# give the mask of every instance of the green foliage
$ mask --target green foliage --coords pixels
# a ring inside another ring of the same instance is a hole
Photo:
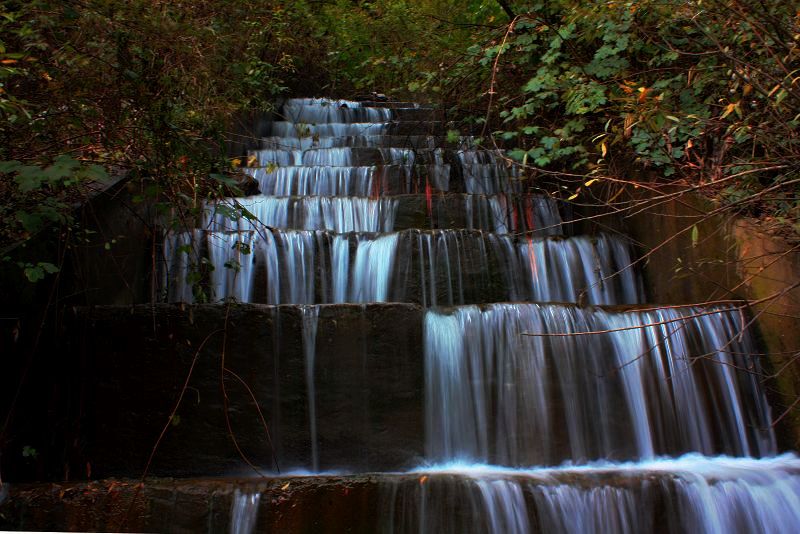
[[[134,202],[151,201],[163,214],[182,219],[194,215],[202,200],[234,192],[236,171],[224,157],[225,136],[234,113],[270,109],[276,96],[287,91],[299,65],[311,63],[313,57],[324,57],[324,43],[311,40],[310,9],[304,2],[295,2],[287,9],[282,3],[257,0],[207,0],[184,2],[90,0],[80,3],[34,0],[25,2],[4,1],[0,15],[0,251],[35,238],[45,226],[66,225],[72,230],[62,235],[78,235],[73,209],[108,180],[109,175],[127,172],[139,189]],[[22,270],[29,280],[38,280],[47,272],[38,265],[25,265]]]
[[[105,168],[98,165],[85,164],[67,155],[59,155],[48,165],[43,166],[24,164],[18,161],[0,161],[0,173],[10,179],[4,184],[6,201],[0,204],[0,217],[5,223],[0,229],[3,237],[9,240],[19,236],[28,237],[38,232],[47,224],[74,224],[71,204],[79,187],[88,184],[101,184],[109,178]],[[44,277],[40,267],[25,266],[25,275],[32,282]]]
[[[448,66],[454,61],[454,55],[467,46],[474,37],[475,29],[485,24],[498,26],[505,21],[498,3],[491,0],[471,0],[459,2],[452,0],[377,0],[370,2],[354,2],[347,0],[338,0],[320,5],[314,25],[316,29],[315,38],[326,41],[328,48],[325,64],[332,78],[331,87],[385,92],[400,96],[407,94],[413,97],[435,95],[441,91],[441,83],[449,78]]]
[[[467,46],[447,78],[440,81],[443,93],[463,115],[486,114],[491,102],[489,127],[496,140],[508,146],[512,158],[531,166],[556,171],[609,174],[648,170],[661,177],[709,184],[723,179],[724,186],[707,189],[743,209],[791,212],[800,211],[793,179],[800,154],[800,91],[796,88],[800,66],[800,15],[789,4],[775,0],[752,3],[735,0],[580,2],[576,0],[514,2],[518,17],[513,25],[493,31],[475,32],[474,40],[483,44]]]

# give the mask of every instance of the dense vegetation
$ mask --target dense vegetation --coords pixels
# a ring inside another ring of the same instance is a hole
[[[556,172],[562,179],[561,196],[579,203],[592,194],[612,203],[620,183],[654,181],[704,191],[725,209],[757,215],[769,214],[787,237],[800,228],[800,206],[797,199],[800,105],[800,13],[792,3],[775,0],[655,0],[592,2],[570,0],[527,2],[428,0],[327,1],[223,0],[182,1],[176,0],[3,1],[0,39],[0,260],[13,261],[8,251],[30,240],[54,235],[67,240],[81,236],[70,210],[99,183],[123,171],[131,174],[140,196],[175,214],[191,214],[201,200],[236,186],[234,163],[224,158],[231,117],[240,112],[267,110],[278,95],[330,94],[348,97],[377,90],[395,97],[434,101],[447,110],[451,130],[472,130],[486,145],[501,144],[525,167],[530,178]],[[48,257],[39,262],[19,262],[32,281],[58,269]]]

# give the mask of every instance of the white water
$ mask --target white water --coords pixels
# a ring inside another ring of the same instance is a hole
[[[420,194],[425,193],[427,188],[439,192],[447,192],[450,187],[450,166],[432,164],[412,167],[404,164],[398,165],[368,166],[302,166],[252,167],[243,169],[258,185],[261,195],[278,196],[311,195],[322,196],[342,196],[375,197],[381,195]]]
[[[416,480],[389,482],[386,532],[494,532],[558,532],[605,533],[682,532],[718,534],[739,533],[794,533],[800,522],[800,460],[793,453],[773,458],[757,459],[688,455],[636,463],[616,464],[606,462],[584,466],[570,466],[546,469],[512,469],[490,465],[446,464],[418,469]]]
[[[641,283],[635,271],[621,268],[631,262],[627,244],[616,237],[601,235],[596,238],[536,239],[519,241],[510,236],[466,231],[438,230],[429,232],[409,231],[379,234],[342,234],[325,231],[281,230],[260,226],[253,230],[241,230],[254,224],[249,220],[226,221],[217,214],[206,221],[209,227],[235,222],[236,232],[209,231],[168,235],[166,251],[180,256],[179,244],[190,244],[194,251],[209,250],[207,268],[213,267],[211,301],[233,298],[242,302],[305,304],[340,302],[384,302],[390,299],[419,302],[426,306],[450,305],[479,302],[491,298],[498,300],[550,300],[607,304],[633,304],[641,301]],[[367,201],[353,202],[337,199],[331,205],[331,217],[317,211],[305,214],[303,220],[311,222],[310,226],[332,226],[337,230],[351,229],[357,219],[365,226],[381,226],[380,211]],[[190,272],[197,266],[178,259],[172,261],[170,300],[191,302]],[[250,205],[265,219],[283,226],[288,225],[288,209],[283,208],[279,199]],[[313,198],[303,200],[313,207]],[[351,211],[360,205],[358,215]]]
[[[259,230],[264,232],[264,227],[288,229],[329,230],[339,233],[356,232],[389,232],[393,230],[399,203],[394,199],[374,199],[355,197],[281,197],[256,196],[207,205],[204,214],[202,228],[215,232]]]
[[[313,138],[318,137],[339,137],[373,135],[380,135],[388,133],[390,123],[375,123],[371,122],[351,123],[338,123],[330,122],[315,124],[302,123],[297,123],[285,121],[273,122],[270,134],[276,137],[298,137],[302,138],[307,137]]]
[[[524,196],[520,198],[512,198],[506,195],[467,195],[464,199],[464,208],[467,223],[466,228],[488,231],[499,234],[534,232],[536,236],[555,236],[563,234],[562,222],[556,201],[550,197],[542,196]]]
[[[495,253],[505,267],[502,272],[510,292],[508,300],[516,301],[525,300],[540,302],[583,302],[589,304],[631,304],[641,302],[643,290],[632,264],[633,260],[628,243],[624,240],[608,234],[600,234],[595,237],[579,236],[562,240],[524,239],[513,240],[503,235],[490,234],[489,238]]]
[[[289,121],[296,123],[351,123],[382,122],[390,121],[393,117],[392,109],[354,106],[349,102],[337,103],[324,105],[285,104],[282,109],[282,116]]]
[[[300,166],[304,165],[311,166],[353,166],[353,151],[350,147],[318,148],[314,147],[300,150],[276,149],[264,149],[255,151],[251,154],[256,157],[259,166]]]
[[[244,492],[237,489],[233,497],[231,512],[231,518],[229,530],[230,534],[252,534],[255,530],[258,517],[258,509],[260,501],[260,493],[254,492]]]
[[[400,136],[377,134],[371,135],[364,135],[333,137],[288,137],[270,136],[262,138],[261,143],[263,149],[274,149],[303,150],[313,148],[330,148],[339,147],[362,148],[389,147],[400,147],[407,148],[416,147],[434,149],[437,141],[436,137],[428,135]]]
[[[623,312],[555,305],[494,304],[485,308],[461,307],[447,313],[431,311],[426,314],[425,325],[427,457],[433,460],[487,461],[512,466],[557,464],[567,460],[578,462],[600,459],[644,459],[663,454],[697,451],[706,454],[724,453],[741,456],[775,454],[776,448],[769,408],[756,375],[759,364],[747,356],[754,351],[748,332],[740,336],[738,313],[730,309],[705,310],[692,307]],[[579,336],[570,333],[610,331],[614,332]],[[525,334],[554,334],[558,337],[529,336]]]
[[[302,306],[302,327],[303,347],[305,358],[305,368],[308,404],[309,429],[311,456],[311,467],[313,471],[319,471],[319,456],[317,430],[316,401],[315,373],[316,367],[316,342],[319,318],[319,306]]]
[[[269,168],[248,168],[244,170],[252,176],[257,183],[262,195],[279,196],[312,195],[317,196],[351,196],[370,197],[381,182],[376,167],[369,166],[318,167],[302,166],[292,166],[290,167],[279,167],[268,173]]]
[[[489,195],[505,193],[517,193],[522,191],[521,176],[518,168],[511,163],[500,151],[480,150],[462,150],[458,154],[462,169],[465,185],[465,192],[473,194],[485,194]]]

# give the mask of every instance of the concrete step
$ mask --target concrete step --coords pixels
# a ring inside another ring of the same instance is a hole
[[[358,102],[365,106],[395,108],[413,108],[431,110],[438,109],[434,104],[423,104],[407,101],[386,101],[366,100],[362,100]]]
[[[717,459],[669,460],[633,465],[518,471],[487,467],[424,470],[403,474],[377,474],[185,479],[151,479],[140,485],[137,480],[102,480],[90,483],[12,484],[8,499],[0,505],[0,527],[15,530],[111,531],[212,533],[234,532],[248,524],[253,532],[328,533],[442,533],[526,532],[530,533],[575,532],[592,526],[595,532],[664,532],[702,531],[705,525],[723,525],[742,532],[780,532],[797,515],[786,495],[800,487],[800,460],[791,456],[774,459]],[[745,503],[768,501],[772,506],[747,507]],[[703,495],[702,506],[698,506],[697,495]]]
[[[391,148],[434,149],[441,147],[453,150],[463,149],[473,146],[473,139],[469,137],[461,138],[455,142],[448,142],[446,137],[429,135],[401,135],[368,134],[341,137],[320,137],[316,138],[310,137],[264,137],[261,142],[261,148],[280,149],[305,149],[317,147],[323,148],[328,147],[368,147]]]
[[[260,193],[272,196],[310,195],[375,197],[419,193],[430,191],[491,195],[503,193],[523,193],[540,185],[537,181],[515,174],[513,169],[501,164],[487,164],[476,167],[463,168],[460,164],[447,163],[443,164],[413,165],[309,166],[248,167],[241,170],[256,181],[252,186],[243,183],[243,188],[256,190]]]
[[[63,360],[72,373],[51,377],[62,401],[51,406],[49,438],[64,448],[32,445],[41,451],[40,466],[57,471],[69,467],[73,477],[141,476],[161,432],[168,426],[148,470],[152,476],[235,476],[252,473],[241,454],[262,471],[311,469],[315,449],[319,469],[353,472],[398,471],[420,465],[425,455],[424,308],[412,304],[389,304],[301,306],[225,305],[102,306],[76,309],[65,325]],[[594,371],[617,361],[608,342],[583,358],[595,357],[595,365],[573,379],[621,391],[614,374],[597,376]],[[720,372],[719,364],[699,359],[692,367],[698,381]],[[550,460],[558,464],[571,457],[567,435],[548,437],[562,451]],[[549,386],[556,418],[562,405],[560,380],[553,379]],[[627,313],[647,306],[600,308],[605,313]],[[315,339],[309,338],[310,313],[317,313]],[[310,401],[314,405],[316,441],[311,440]],[[566,355],[560,348],[551,354],[554,369]],[[9,464],[4,480],[18,480],[14,465]],[[568,314],[571,307],[546,307],[557,315]],[[268,426],[269,437],[257,412],[255,399]],[[310,346],[314,348],[312,368],[308,366]],[[626,432],[632,432],[623,417],[619,423]],[[183,392],[175,418],[169,418]],[[221,389],[223,375],[227,400]],[[703,353],[705,347],[688,347]]]
[[[251,151],[248,155],[248,166],[252,167],[301,165],[306,166],[354,166],[387,165],[440,164],[450,163],[468,168],[484,165],[493,165],[509,168],[518,166],[512,159],[504,158],[502,151],[476,150],[465,146],[441,148],[417,147],[382,147],[340,146],[322,147],[313,144],[322,141],[311,139],[309,145],[298,148],[281,147],[280,143],[292,138],[276,138],[273,146]],[[393,138],[393,136],[377,136]]]
[[[199,285],[212,302],[230,297],[249,302],[276,304],[389,301],[418,303],[427,306],[467,304],[502,301],[577,301],[586,289],[585,301],[594,304],[638,302],[638,280],[636,271],[626,268],[633,260],[628,242],[611,235],[541,238],[528,235],[490,234],[473,230],[412,230],[390,233],[338,233],[327,231],[290,231],[277,230],[237,232],[194,231],[168,235],[165,241],[164,288],[167,301],[192,302],[188,262],[213,266],[213,272]],[[231,267],[235,262],[240,267],[239,271]],[[240,254],[243,245],[248,252]]]
[[[400,136],[429,135],[444,135],[446,130],[442,122],[427,120],[410,121],[365,122],[359,123],[321,123],[317,124],[299,123],[284,121],[276,121],[268,125],[269,131],[264,135],[281,136],[308,137],[333,137],[367,135],[374,135],[378,134]]]
[[[317,124],[343,122],[341,123],[362,122],[403,121],[421,121],[442,120],[443,114],[440,110],[424,108],[393,106],[365,106],[351,107],[346,104],[341,105],[315,106],[284,106],[276,115],[278,120],[286,120],[298,123]]]
[[[535,236],[562,235],[561,221],[567,219],[568,206],[563,206],[564,215],[559,213],[560,202],[544,196],[532,195],[507,196],[503,195],[490,196],[455,193],[430,192],[431,194],[409,194],[373,199],[361,197],[321,197],[307,196],[277,197],[257,196],[229,199],[206,207],[206,214],[198,224],[199,228],[220,231],[244,230],[264,226],[291,229],[326,229],[339,232],[358,231],[400,231],[410,229],[463,229],[502,233],[517,233],[534,232]],[[242,218],[233,219],[231,215],[241,208],[245,209],[263,224],[254,224]],[[347,224],[352,218],[354,225]]]
[[[302,150],[272,149],[263,149],[250,152],[249,157],[255,156],[256,160],[252,162],[250,166],[267,166],[271,165],[284,166],[300,165],[307,166],[360,166],[383,165],[432,164],[442,160],[443,155],[437,156],[435,151],[427,149],[417,149],[358,147],[333,147],[329,148],[310,148]]]

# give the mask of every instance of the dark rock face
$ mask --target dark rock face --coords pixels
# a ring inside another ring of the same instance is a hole
[[[87,438],[87,461],[91,462],[93,476],[141,476],[149,455],[186,383],[183,399],[154,456],[149,474],[164,476],[217,475],[252,472],[242,455],[261,470],[293,468],[310,468],[311,447],[309,413],[303,341],[301,307],[244,305],[182,307],[178,305],[123,307],[100,307],[78,311],[75,330],[81,332],[80,357],[92,371],[92,408],[88,419],[96,424]],[[413,305],[323,305],[319,312],[314,383],[320,469],[356,470],[398,469],[412,464],[423,452],[421,309]],[[268,426],[269,438],[259,415],[259,407]]]

